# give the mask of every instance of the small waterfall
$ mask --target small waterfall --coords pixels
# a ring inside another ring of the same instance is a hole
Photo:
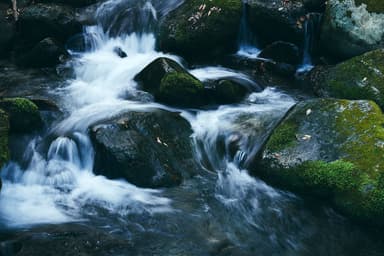
[[[253,33],[249,27],[248,20],[248,4],[247,0],[243,0],[242,5],[242,15],[241,19],[239,32],[238,41],[239,48],[237,54],[241,56],[244,56],[250,58],[256,58],[259,53],[260,53],[260,49],[257,48],[256,37]]]
[[[313,56],[316,46],[317,41],[318,43],[317,37],[319,33],[322,15],[318,13],[310,13],[309,15],[308,13],[304,24],[304,35],[303,54],[302,63],[298,70],[298,73],[309,71],[313,68]]]

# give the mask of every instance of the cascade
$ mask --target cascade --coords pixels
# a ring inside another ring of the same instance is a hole
[[[244,56],[250,58],[257,58],[258,54],[260,53],[260,49],[257,48],[257,42],[256,37],[253,33],[249,27],[249,25],[247,19],[248,7],[247,0],[243,0],[242,5],[242,14],[239,31],[238,42],[239,47],[238,50],[237,54],[241,56]]]
[[[0,255],[14,255],[4,252],[6,244],[19,234],[32,230],[33,237],[45,242],[59,242],[65,244],[68,237],[85,234],[81,228],[79,233],[63,231],[68,225],[90,227],[106,235],[100,237],[91,232],[88,237],[97,237],[95,248],[78,238],[78,245],[97,250],[100,255],[304,255],[327,255],[331,249],[338,253],[343,243],[371,242],[360,231],[349,227],[347,222],[326,206],[308,205],[301,198],[290,193],[273,187],[248,173],[255,155],[263,145],[270,132],[296,102],[295,98],[282,91],[272,87],[261,89],[253,79],[241,71],[216,66],[196,68],[188,71],[202,82],[229,78],[246,84],[251,91],[240,103],[220,106],[210,106],[199,109],[180,109],[156,103],[141,90],[133,79],[141,70],[158,57],[168,57],[182,64],[180,57],[155,50],[157,22],[165,15],[184,1],[177,0],[107,0],[100,5],[96,13],[97,25],[85,27],[80,40],[87,39],[82,50],[68,47],[73,57],[69,64],[74,72],[74,78],[68,80],[68,85],[55,91],[67,115],[49,128],[46,134],[36,135],[26,147],[27,165],[11,161],[1,171],[3,185],[0,195],[0,228],[1,232]],[[196,160],[200,165],[195,176],[185,179],[180,186],[158,189],[140,188],[120,179],[113,180],[94,173],[95,151],[88,130],[92,125],[130,111],[150,111],[160,109],[176,112],[190,123],[192,130],[191,139]],[[256,57],[258,52],[252,35],[246,24],[246,5],[244,1],[242,22],[239,37],[239,54],[244,53]],[[315,24],[307,23],[306,50],[303,63],[310,64],[313,31]],[[119,57],[115,52],[116,46],[127,54],[126,58]],[[51,234],[45,224],[54,224],[57,229]]]
[[[322,15],[318,13],[309,13],[311,14],[307,14],[307,19],[305,20],[304,27],[304,37],[303,52],[302,63],[298,70],[299,73],[302,72],[310,71],[314,66],[313,65],[313,58],[312,56],[315,52],[316,47],[316,42],[318,42],[317,38],[316,38],[319,34],[320,27]]]

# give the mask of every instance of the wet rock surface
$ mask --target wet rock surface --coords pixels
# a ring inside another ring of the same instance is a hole
[[[108,177],[113,178],[123,178],[139,186],[146,187],[163,187],[174,186],[180,184],[184,177],[190,177],[198,168],[193,156],[193,151],[190,136],[192,132],[188,122],[181,117],[176,113],[153,109],[151,112],[129,112],[111,120],[96,125],[91,128],[91,136],[96,150],[95,171]]]

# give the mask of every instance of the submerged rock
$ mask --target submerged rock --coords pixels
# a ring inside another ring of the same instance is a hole
[[[335,66],[336,67],[316,69],[311,72],[312,80],[312,84],[316,93],[321,96],[328,96],[346,99],[362,99],[373,100],[382,108],[384,108],[384,49],[379,49],[353,58]]]
[[[358,0],[354,1],[348,0],[329,0],[326,9],[324,21],[321,30],[321,43],[329,53],[338,58],[344,59],[359,55],[365,52],[382,47],[384,46],[384,5],[382,0]]]
[[[42,127],[43,123],[37,106],[34,103],[27,99],[21,98],[8,98],[0,100],[0,108],[4,110],[8,113],[9,117],[10,125],[10,132],[19,133],[24,133],[31,132]]]
[[[23,232],[6,233],[1,239],[1,249],[2,255],[15,255],[26,256],[49,255],[55,254],[64,255],[80,255],[84,256],[89,255],[124,255],[128,251],[132,251],[132,244],[127,240],[118,235],[115,235],[105,231],[99,230],[91,225],[73,223],[67,224],[45,225],[34,226]]]
[[[151,112],[129,112],[118,117],[101,123],[91,127],[91,136],[96,151],[95,162],[95,172],[111,178],[124,178],[128,181],[136,185],[144,187],[166,187],[178,185],[182,182],[183,178],[190,177],[198,168],[193,156],[193,151],[190,139],[192,132],[191,128],[188,122],[182,118],[179,114],[157,109],[153,109]]]
[[[181,6],[167,15],[161,25],[158,39],[158,43],[160,50],[173,52],[189,58],[193,58],[204,57],[226,53],[236,50],[237,37],[240,24],[241,12],[241,1],[237,0],[215,0],[209,1],[187,0]]]
[[[173,105],[188,106],[194,106],[202,104],[202,98],[201,98],[204,88],[203,84],[196,78],[190,74],[176,62],[167,58],[158,58],[151,63],[146,67],[137,75],[135,76],[135,80],[139,82],[140,86],[145,90],[153,94],[158,101]]]
[[[324,99],[317,99],[299,103],[289,113],[282,122],[272,133],[260,155],[255,173],[272,182],[298,192],[329,198],[337,208],[349,216],[375,224],[384,224],[384,129],[382,125],[384,121],[384,115],[376,104],[370,101],[355,101]]]
[[[125,52],[119,47],[115,47],[113,50],[114,53],[121,58],[126,58],[127,56],[126,52]]]

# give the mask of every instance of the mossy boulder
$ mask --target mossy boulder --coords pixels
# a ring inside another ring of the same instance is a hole
[[[203,103],[202,99],[204,87],[202,83],[196,78],[187,72],[183,67],[173,60],[166,58],[158,58],[151,63],[146,67],[137,75],[136,74],[135,79],[144,90],[153,94],[156,100],[167,104],[185,106],[195,106]]]
[[[324,21],[321,30],[321,45],[333,56],[338,59],[347,59],[384,46],[384,5],[382,0],[329,0],[326,9]]]
[[[249,0],[247,3],[247,17],[251,28],[256,35],[258,39],[262,44],[266,45],[279,40],[298,44],[302,44],[304,36],[303,24],[305,21],[305,15],[307,11],[302,0],[289,0],[291,1],[279,0],[274,1],[266,0]]]
[[[372,101],[355,101],[328,99],[315,99],[298,103],[275,129],[262,150],[255,171],[259,175],[272,182],[294,191],[330,199],[336,208],[351,217],[374,224],[384,224],[384,115],[378,106]]]
[[[9,128],[9,122],[7,113],[0,109],[0,169],[2,168],[5,163],[9,160],[8,138]],[[0,181],[0,191],[2,186],[1,178]]]
[[[158,40],[158,47],[163,51],[167,51],[176,53],[188,58],[206,57],[235,51],[237,46],[237,37],[240,24],[241,15],[241,0],[186,0],[181,6],[167,15],[160,25]]]
[[[346,99],[361,99],[374,100],[382,109],[384,106],[384,49],[379,49],[353,58],[328,69],[317,69],[313,71],[317,80],[313,79],[315,83],[314,88],[317,94],[321,96],[328,96]]]
[[[123,178],[136,185],[143,187],[166,187],[175,186],[181,183],[183,179],[189,177],[195,173],[199,167],[193,156],[192,142],[190,138],[192,130],[188,122],[178,114],[158,109],[153,109],[146,112],[129,112],[112,119],[100,122],[100,123],[91,127],[91,136],[96,153],[95,158],[95,173],[101,174],[111,178]]]
[[[215,104],[230,104],[239,102],[244,99],[247,94],[251,92],[251,90],[246,84],[242,84],[237,81],[228,78],[226,79],[222,79],[210,81],[205,82],[205,96],[208,102]]]
[[[203,85],[199,80],[187,73],[179,72],[170,72],[163,77],[160,84],[160,88],[158,94],[154,96],[159,99],[159,101],[173,105],[186,106],[194,106],[202,104],[202,94],[204,89]]]
[[[7,112],[9,116],[10,126],[10,132],[15,133],[25,133],[34,131],[42,127],[43,123],[39,111],[38,107],[31,101],[27,99],[21,98],[8,98],[0,100],[0,108]]]

